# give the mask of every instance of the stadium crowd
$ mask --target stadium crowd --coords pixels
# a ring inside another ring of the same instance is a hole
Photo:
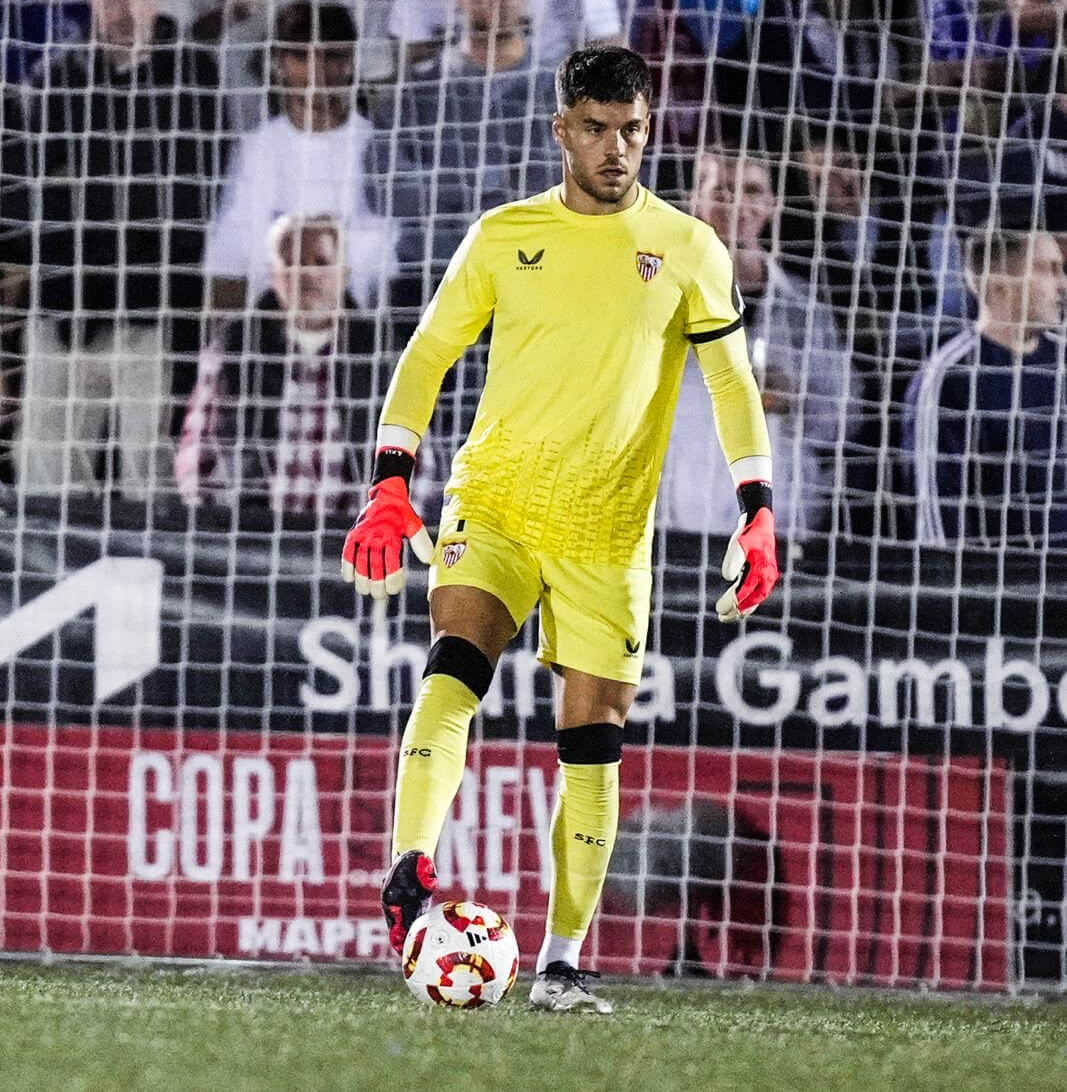
[[[588,40],[626,42],[650,60],[657,81],[646,184],[712,225],[728,245],[744,300],[749,346],[773,433],[781,535],[798,540],[828,532],[946,544],[1043,546],[1067,533],[1064,336],[1067,157],[1066,0],[369,0],[358,4],[233,0],[96,0],[5,5],[0,210],[0,476],[22,494],[113,491],[139,501],[268,505],[278,512],[358,509],[389,369],[470,221],[487,208],[543,190],[558,181],[558,155],[550,133],[554,64]],[[683,385],[658,518],[664,528],[728,535],[737,515],[698,372],[692,367]],[[483,356],[476,351],[454,369],[424,451],[423,480],[438,483],[473,414]]]

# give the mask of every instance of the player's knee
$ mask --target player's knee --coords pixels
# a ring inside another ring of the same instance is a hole
[[[452,635],[445,635],[437,640],[430,649],[423,675],[423,679],[435,674],[452,676],[473,692],[480,702],[486,695],[492,680],[494,668],[488,657],[475,645],[464,638]]]
[[[623,729],[620,725],[604,722],[586,724],[564,729],[557,733],[557,743],[559,759],[562,763],[573,765],[604,765],[621,762]]]

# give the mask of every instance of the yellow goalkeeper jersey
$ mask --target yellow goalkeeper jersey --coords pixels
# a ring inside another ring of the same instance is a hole
[[[719,437],[728,461],[771,454],[765,423],[741,328],[741,305],[727,251],[709,226],[677,210],[641,186],[636,202],[623,212],[599,216],[576,213],[564,205],[560,186],[487,212],[471,227],[398,363],[380,421],[425,434],[446,370],[493,320],[486,379],[469,437],[454,458],[447,490],[464,518],[486,524],[531,549],[580,562],[640,567],[649,565],[655,497],[689,345],[695,344],[714,402]]]

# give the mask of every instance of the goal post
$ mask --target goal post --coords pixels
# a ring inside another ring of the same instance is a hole
[[[922,522],[946,509],[910,452],[937,416],[907,421],[921,371],[948,343],[963,345],[976,315],[967,275],[1002,272],[1001,229],[1038,236],[1055,210],[1040,181],[1023,182],[1028,147],[1056,151],[1054,129],[1020,136],[1026,118],[1047,120],[1057,99],[1030,49],[1022,85],[1013,44],[983,24],[959,59],[959,84],[937,84],[953,57],[938,28],[872,11],[845,35],[828,20],[792,21],[790,4],[722,3],[697,10],[625,0],[618,25],[653,62],[657,98],[646,180],[676,206],[718,219],[748,301],[750,348],[774,437],[782,580],[771,599],[739,628],[721,625],[715,613],[732,490],[713,440],[710,404],[695,371],[683,379],[680,436],[666,464],[653,553],[654,593],[643,680],[625,733],[620,834],[587,951],[590,964],[608,973],[979,990],[1063,989],[1067,735],[1067,572],[1057,547],[1016,538],[931,542]],[[192,383],[158,390],[170,422],[157,439],[163,457],[139,491],[121,478],[124,403],[115,391],[44,389],[38,369],[50,357],[117,381],[123,361],[155,350],[98,331],[145,322],[132,291],[174,270],[133,243],[148,226],[175,228],[172,164],[138,173],[137,186],[169,195],[154,212],[127,194],[103,221],[91,204],[118,176],[74,150],[94,142],[72,122],[46,140],[31,122],[59,72],[100,72],[76,22],[32,21],[6,9],[2,187],[3,407],[0,417],[0,950],[5,952],[384,963],[392,957],[377,897],[388,859],[396,754],[430,640],[425,569],[412,564],[406,590],[383,610],[354,597],[338,570],[352,508],[275,510],[263,483],[234,503],[222,489],[191,508],[175,471]],[[220,129],[176,135],[222,148],[221,199],[205,188],[205,337],[200,378],[226,358],[247,366],[270,317],[271,249],[252,221],[286,211],[331,217],[366,275],[344,281],[362,320],[349,385],[338,395],[355,466],[370,465],[377,413],[396,354],[479,203],[558,169],[549,135],[551,58],[490,82],[471,71],[464,33],[392,42],[387,3],[356,0],[354,81],[315,107],[339,125],[294,136],[292,116],[267,110],[286,90],[270,4],[201,49],[214,61],[263,59],[207,88]],[[507,649],[473,729],[466,773],[436,857],[443,891],[487,901],[514,923],[527,970],[540,941],[551,867],[549,831],[556,787],[551,672],[537,662],[535,621]],[[487,366],[482,343],[459,360],[442,393],[420,486],[431,520],[447,464],[469,425]],[[49,489],[26,485],[25,414],[65,407],[57,444],[71,455],[81,408],[102,407],[87,479],[70,469]],[[1019,437],[1044,427],[1047,443],[1013,448],[1008,469],[1048,475],[1041,513],[1054,518],[1061,461],[1059,404],[1005,409]],[[122,281],[111,312],[56,297],[54,285],[93,274]],[[247,282],[250,305],[231,313],[228,342],[209,303],[212,279]],[[174,132],[142,130],[135,110],[127,136],[140,153],[177,146]],[[248,423],[277,413],[279,394],[262,386],[243,392]],[[698,527],[683,520],[671,490],[708,493]],[[93,249],[105,229],[126,240],[106,264]],[[1005,492],[977,500],[987,521],[1007,504]],[[532,3],[531,26],[543,28],[559,5]],[[151,315],[189,317],[162,292]],[[257,202],[226,205],[243,177]],[[330,140],[344,125],[366,155]],[[114,106],[117,91],[102,79],[90,91]],[[144,57],[175,48],[170,37],[146,43]],[[74,265],[55,263],[66,231]],[[58,221],[57,188],[75,211]],[[766,221],[743,241],[753,209]],[[999,64],[1009,92],[988,85]]]

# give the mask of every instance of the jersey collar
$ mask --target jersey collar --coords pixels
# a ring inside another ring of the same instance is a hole
[[[639,183],[635,184],[638,190],[637,199],[626,209],[617,213],[602,215],[585,214],[576,212],[565,206],[562,195],[562,184],[558,184],[550,190],[552,205],[555,211],[562,219],[588,227],[625,223],[637,216],[646,207],[648,200],[648,190]]]

